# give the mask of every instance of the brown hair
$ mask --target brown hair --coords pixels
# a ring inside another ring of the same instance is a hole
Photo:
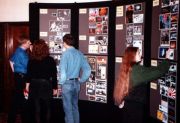
[[[43,39],[39,39],[41,40],[34,41],[32,50],[31,55],[31,57],[32,59],[41,60],[49,55],[49,47],[48,46]]]
[[[30,40],[29,38],[30,37],[24,34],[22,34],[19,38],[18,42],[20,43],[18,44],[23,44]]]
[[[131,86],[130,79],[130,75],[132,70],[132,66],[136,63],[135,58],[136,54],[138,50],[138,48],[136,47],[127,47],[124,54],[122,61],[122,63],[120,67],[120,70],[118,76],[119,77],[117,81],[115,83],[114,90],[114,94],[113,94],[115,102],[115,104],[119,105],[120,104],[121,104],[125,96],[126,96],[130,93],[129,92]]]
[[[63,38],[63,43],[64,41],[67,45],[72,46],[74,46],[74,42],[75,44],[73,36],[70,34],[65,34]]]

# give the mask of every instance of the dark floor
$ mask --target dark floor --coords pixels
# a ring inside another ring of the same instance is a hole
[[[121,123],[122,115],[121,116],[122,111],[118,108],[114,106],[110,106],[105,104],[91,102],[85,101],[79,101],[80,118],[81,122],[82,123]],[[52,112],[51,123],[64,123],[64,114],[61,100],[57,99],[56,101],[56,99],[52,101]],[[7,123],[7,113],[5,113],[3,112],[8,112],[9,106],[9,102],[11,101],[6,101],[5,103],[1,104],[2,102],[2,100],[0,100],[0,123]],[[154,119],[150,118],[144,123],[162,123]],[[17,114],[16,123],[21,123],[21,116]],[[137,123],[136,121],[133,123]]]
[[[0,123],[7,123],[7,115],[4,113],[0,113]]]
[[[7,119],[8,117],[7,113],[0,113],[0,123],[7,123]],[[21,123],[21,117],[18,113],[16,117],[16,122],[14,123]],[[54,123],[56,123],[58,122],[61,123],[65,123],[61,121],[58,121]],[[53,123],[55,122],[53,122],[51,122]]]

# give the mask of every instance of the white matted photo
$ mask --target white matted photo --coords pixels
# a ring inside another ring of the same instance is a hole
[[[144,21],[144,14],[133,14],[133,22],[136,23],[143,23]]]
[[[99,49],[98,45],[89,45],[88,48],[88,53],[92,53],[97,54],[99,53],[98,47]]]
[[[138,26],[134,26],[133,29],[133,35],[142,35],[142,25],[136,25]]]
[[[142,56],[142,48],[143,44],[142,46],[142,40],[133,40],[133,47],[138,47],[141,54]]]

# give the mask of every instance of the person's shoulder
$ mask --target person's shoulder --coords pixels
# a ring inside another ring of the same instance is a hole
[[[73,47],[68,51],[75,53],[83,54],[80,50]]]
[[[132,67],[132,71],[136,71],[141,69],[145,66],[143,66],[139,64],[134,64]]]
[[[80,55],[84,57],[84,53],[82,51],[78,50],[77,50]]]
[[[20,46],[19,48],[18,46],[15,50],[15,52],[20,52],[21,50]]]
[[[19,55],[17,56],[22,55],[24,54],[24,53],[20,47],[17,47],[14,52],[13,55]]]

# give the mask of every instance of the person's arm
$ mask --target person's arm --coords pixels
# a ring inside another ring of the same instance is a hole
[[[13,73],[14,71],[14,64],[11,60],[10,62],[10,66]]]
[[[52,64],[52,72],[51,70],[52,76],[51,74],[52,78],[52,85],[53,89],[57,89],[57,72],[56,63],[53,59],[51,66]]]
[[[24,82],[26,82],[25,87],[23,91],[23,92],[25,99],[28,99],[29,93],[30,80],[31,76],[31,68],[30,64],[31,64],[29,60],[27,67],[26,81]]]
[[[25,89],[25,90],[28,94],[29,90],[30,83],[26,82]]]
[[[89,77],[91,73],[91,68],[87,60],[83,55],[82,57],[82,65],[81,70],[82,68],[82,73],[81,77],[79,81],[82,83],[86,81]]]
[[[67,62],[68,58],[66,58],[66,54],[62,54],[62,56],[60,62],[59,68],[60,72],[60,82],[58,83],[63,84],[67,79],[66,71],[67,69]]]
[[[57,72],[56,63],[54,59],[52,57],[51,69],[53,70],[51,70],[52,84],[53,91],[53,95],[56,95],[57,93]]]
[[[152,81],[153,80],[157,79],[162,76],[165,75],[166,72],[168,72],[170,65],[169,61],[168,60],[164,60],[163,62],[162,60],[162,63],[156,67],[152,66],[150,67],[146,67],[138,65],[134,65],[132,69],[131,78],[131,80],[133,84],[133,86],[137,86],[141,84],[141,83],[148,82]]]

